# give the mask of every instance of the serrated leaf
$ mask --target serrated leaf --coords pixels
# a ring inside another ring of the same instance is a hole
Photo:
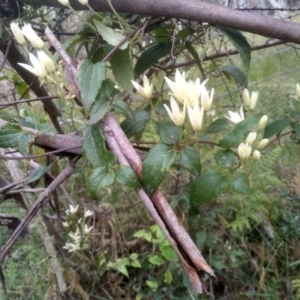
[[[126,166],[120,166],[116,173],[116,177],[117,181],[126,186],[128,186],[134,188],[140,188],[140,183],[135,173],[130,167]]]
[[[125,102],[121,100],[117,100],[115,104],[113,104],[113,108],[118,112],[124,115],[129,118],[134,119],[134,115],[133,111],[132,111],[130,106]]]
[[[164,142],[165,144],[169,144],[171,145],[177,143],[179,140],[179,129],[174,123],[169,120],[164,120],[156,124],[156,129],[163,143]]]
[[[131,80],[134,80],[134,76],[132,67],[131,62],[129,48],[122,50],[118,49],[112,56],[110,61],[113,73],[117,81],[124,90],[128,92],[132,90],[133,86],[132,85]]]
[[[235,48],[239,53],[246,70],[246,72],[248,72],[250,68],[251,54],[251,49],[250,45],[247,40],[242,34],[240,31],[234,29],[221,26],[214,26],[217,28],[225,34],[229,39],[232,43]]]
[[[113,184],[115,178],[115,174],[113,173],[107,172],[107,170],[105,167],[101,167],[94,170],[88,179],[88,183],[87,186],[88,190],[93,197],[96,197],[98,192],[102,189],[107,187]]]
[[[241,173],[237,175],[238,176],[234,178],[232,182],[233,189],[239,193],[244,194],[249,194],[251,191],[249,187],[248,177],[247,174],[243,173]]]
[[[229,74],[236,82],[237,83],[241,86],[246,86],[247,84],[247,79],[243,72],[238,68],[232,65],[225,65],[227,66],[223,66],[222,69],[223,72]]]
[[[238,161],[238,160],[235,154],[232,150],[219,150],[215,155],[215,159],[218,164],[219,165],[224,168],[232,168]]]
[[[209,202],[219,194],[219,193],[226,184],[227,180],[226,176],[222,175],[218,170],[210,170],[212,171],[207,171],[205,172],[192,183],[192,185],[190,197],[190,201],[200,205]]]
[[[279,133],[284,129],[289,126],[290,122],[290,120],[288,116],[285,116],[283,119],[275,121],[270,124],[267,125],[265,129],[264,136],[264,138],[268,138]]]
[[[201,165],[200,158],[198,154],[193,148],[187,147],[180,153],[178,159],[180,167],[188,171],[193,175],[195,176],[199,176],[201,172]]]
[[[207,129],[207,133],[216,133],[221,132],[227,130],[230,126],[231,123],[230,123],[228,119],[224,118],[221,118],[214,121],[209,125]]]
[[[235,129],[235,130],[227,134],[224,138],[219,141],[219,143],[222,148],[229,149],[235,147],[239,144],[241,143],[243,137],[243,133],[239,130]]]
[[[141,111],[135,111],[134,114],[134,119],[130,118],[126,118],[121,124],[121,126],[123,130],[127,136],[129,138],[142,131],[145,127],[149,121],[150,115],[148,111],[144,110],[139,110]]]
[[[142,181],[145,191],[151,195],[155,192],[159,185],[164,179],[167,172],[174,161],[176,156],[176,153],[170,149],[167,145],[163,144],[156,144],[149,152],[143,164],[143,177]]]
[[[34,141],[35,137],[32,133],[21,130],[23,129],[18,125],[10,123],[6,123],[5,125],[0,128],[0,147],[7,148],[11,147],[12,148],[18,147],[18,149],[21,154],[25,154],[29,152],[29,145]]]
[[[135,66],[134,71],[136,75],[137,76],[138,76],[148,69],[150,67],[160,59],[170,53],[172,45],[169,41],[169,43],[164,43],[158,42],[152,44],[142,54],[139,58]]]
[[[114,159],[111,153],[108,153],[106,149],[105,140],[100,127],[97,123],[96,125],[86,126],[84,136],[82,141],[83,151],[86,159],[90,162],[94,169],[101,167],[104,167],[106,171],[109,164],[113,163]]]
[[[94,64],[88,59],[84,59],[80,66],[79,81],[79,87],[81,95],[83,105],[86,113],[88,114],[91,108],[94,103],[97,96],[104,80],[105,80],[106,76],[106,70],[105,63],[99,62]]]
[[[158,255],[154,255],[150,257],[149,260],[151,264],[159,266],[163,264],[164,262],[164,260],[160,257]]]
[[[98,32],[109,45],[115,46],[120,43],[124,38],[125,40],[125,36],[124,36],[118,32],[117,32],[111,28],[106,26],[106,25],[99,21],[94,19],[94,23],[96,26]],[[119,49],[123,50],[127,48],[128,44],[128,42],[126,42],[121,46],[120,45]]]
[[[37,181],[39,179],[46,173],[50,170],[52,166],[50,165],[48,166],[39,166],[30,173],[29,178],[22,184],[24,185],[28,185],[30,183]]]

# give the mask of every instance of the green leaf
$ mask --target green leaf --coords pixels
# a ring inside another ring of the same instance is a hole
[[[161,58],[169,54],[171,50],[172,45],[169,41],[169,43],[164,43],[158,42],[152,44],[148,47],[146,51],[142,53],[142,54],[139,58],[135,66],[134,73],[135,71],[136,76],[138,76],[144,72]]]
[[[232,183],[233,189],[239,193],[244,194],[249,194],[251,191],[249,187],[248,177],[247,174],[243,173],[239,173],[236,178],[233,179]]]
[[[97,20],[94,19],[94,23],[96,26],[97,30],[104,40],[108,42],[109,45],[115,46],[121,42],[125,37],[123,35],[109,27],[108,27],[101,22]],[[121,46],[120,45],[119,49],[123,50],[127,48],[128,44],[128,42],[126,42]]]
[[[11,147],[12,148],[17,147],[19,151],[21,154],[25,154],[29,152],[29,145],[34,141],[35,137],[33,134],[22,130],[22,128],[18,125],[10,123],[6,123],[5,125],[0,128],[0,147],[7,148]]]
[[[198,154],[193,148],[187,147],[180,153],[178,158],[180,167],[188,171],[193,175],[195,176],[199,176],[201,172],[201,165],[200,158]]]
[[[200,205],[209,202],[215,197],[218,195],[222,188],[226,185],[227,181],[227,180],[226,176],[222,175],[218,170],[210,170],[212,171],[207,171],[205,172],[192,183],[192,185],[190,197],[190,201],[191,201]]]
[[[132,67],[129,49],[128,47],[127,49],[123,50],[118,49],[112,56],[110,61],[113,73],[115,77],[115,78],[123,89],[128,92],[132,90],[133,86],[132,85],[131,80],[134,80],[134,76]]]
[[[130,118],[126,118],[121,124],[121,126],[123,130],[127,136],[129,138],[142,131],[145,127],[149,121],[150,115],[148,111],[144,110],[139,110],[141,111],[135,111],[134,114],[134,119]]]
[[[146,280],[146,284],[153,290],[156,290],[158,287],[158,283],[155,281]]]
[[[193,56],[194,60],[198,67],[200,71],[203,76],[205,75],[205,73],[202,66],[201,61],[198,54],[190,42],[186,42],[185,44],[186,48],[191,54]],[[202,78],[205,79],[205,78],[206,77]]]
[[[116,173],[116,177],[117,181],[121,183],[123,185],[128,186],[134,188],[140,188],[140,183],[135,173],[130,167],[126,166],[120,166]]]
[[[176,253],[170,245],[159,245],[160,250],[165,259],[171,261],[175,259],[176,259],[177,256]]]
[[[95,197],[96,197],[98,192],[102,189],[109,186],[113,184],[115,178],[115,174],[106,171],[108,170],[104,167],[100,167],[96,169],[92,171],[92,173],[88,179],[88,182],[87,186],[88,190],[94,198]]]
[[[256,116],[252,116],[254,117],[248,118],[240,122],[235,125],[235,129],[236,129],[242,132],[243,134],[244,135],[249,133],[254,126],[256,130],[258,120],[259,122],[260,117]]]
[[[233,45],[239,53],[246,70],[246,72],[248,72],[250,68],[251,54],[251,49],[250,45],[247,40],[241,33],[240,31],[234,29],[221,26],[214,26],[217,28],[225,34],[229,39],[232,43]]]
[[[232,65],[227,65],[222,67],[222,71],[227,74],[231,76],[236,82],[238,84],[241,86],[246,86],[247,84],[247,79],[243,72],[238,68]]]
[[[179,140],[179,129],[172,121],[168,120],[164,120],[156,124],[156,129],[163,143],[164,142],[166,144],[176,144]]]
[[[113,164],[114,158],[112,154],[107,152],[105,142],[105,140],[100,127],[97,123],[96,125],[86,126],[84,136],[82,141],[83,151],[86,159],[90,162],[94,169],[101,167],[104,167],[106,171],[109,164]]]
[[[207,133],[218,133],[227,130],[230,126],[231,123],[230,123],[228,119],[224,118],[221,118],[214,121],[209,125],[207,129]]]
[[[166,174],[169,170],[170,167],[174,161],[176,156],[176,153],[170,149],[167,145],[163,144],[156,144],[149,152],[143,164],[143,177],[142,181],[145,191],[151,195],[155,192],[159,185],[164,179]]]
[[[173,278],[172,274],[170,270],[166,270],[165,274],[164,275],[164,283],[168,284],[172,283],[173,279]]]
[[[129,275],[126,267],[129,265],[130,265],[129,259],[127,258],[119,258],[114,262],[109,262],[107,265],[108,268],[112,268],[117,270],[126,276],[129,277]]]
[[[150,257],[149,260],[151,264],[159,266],[163,264],[164,262],[164,261],[161,257],[157,255],[154,255]]]
[[[201,230],[203,231],[198,231],[196,235],[196,243],[199,249],[203,248],[205,242],[207,237],[207,233],[206,230]]]
[[[264,138],[268,138],[274,135],[279,133],[284,129],[289,126],[290,122],[290,120],[288,116],[285,116],[283,119],[275,121],[270,124],[266,126],[264,134]]]
[[[84,59],[80,66],[79,83],[79,87],[84,108],[86,113],[88,114],[97,96],[102,84],[106,77],[106,70],[105,63],[99,62],[94,64],[88,59]]]
[[[219,141],[219,143],[222,148],[229,149],[235,147],[239,144],[241,143],[243,137],[243,133],[239,130],[235,129],[235,130],[227,134],[224,138]]]
[[[300,121],[300,111],[298,110],[293,110],[289,111],[289,113],[290,117],[296,121]]]
[[[294,128],[295,132],[296,132],[297,138],[300,138],[300,124],[296,124]]]
[[[29,99],[30,96],[28,86],[24,81],[20,81],[22,82],[19,82],[15,85],[16,89],[21,96],[22,94],[22,98],[25,99]]]
[[[113,107],[117,112],[122,114],[129,118],[134,119],[134,114],[129,105],[125,102],[121,100],[117,100],[115,104],[113,104]]]
[[[31,172],[30,176],[29,177],[23,184],[24,185],[28,185],[30,183],[37,181],[39,179],[53,167],[50,165],[48,166],[39,166]]]
[[[232,150],[219,150],[215,155],[215,159],[219,166],[223,167],[224,168],[232,168],[238,161],[238,160],[235,154]]]
[[[137,268],[141,268],[142,267],[139,261],[137,260],[135,260],[131,262],[131,266]]]

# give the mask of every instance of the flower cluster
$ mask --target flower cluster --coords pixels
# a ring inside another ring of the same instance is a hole
[[[243,161],[248,160],[251,155],[252,150],[252,146],[256,140],[258,135],[257,131],[260,131],[264,130],[267,124],[268,120],[268,115],[262,116],[257,124],[257,130],[249,133],[246,140],[239,145],[237,150],[239,158]],[[255,108],[258,98],[258,92],[252,92],[250,97],[249,91],[246,89],[244,89],[243,94],[244,105],[249,107],[250,110],[253,110]],[[234,124],[237,124],[245,120],[245,116],[244,112],[243,105],[242,105],[239,112],[228,111],[228,115],[224,117]],[[261,150],[265,148],[269,141],[269,139],[263,139],[258,142],[256,147],[257,149],[253,152],[252,157],[254,161],[257,161],[261,158],[261,154],[259,150]]]
[[[70,205],[68,210],[66,211],[67,217],[67,221],[62,224],[68,232],[68,235],[71,240],[70,242],[66,242],[65,246],[63,248],[67,249],[70,252],[74,252],[86,248],[90,231],[94,228],[89,226],[85,223],[87,218],[93,215],[93,212],[89,210],[85,210],[83,218],[77,218],[78,206],[74,206]]]
[[[166,105],[164,105],[167,112],[172,121],[178,126],[183,126],[185,119],[187,110],[189,119],[192,127],[194,131],[202,131],[203,125],[204,113],[209,111],[213,100],[214,90],[213,88],[209,94],[205,86],[207,80],[201,83],[199,78],[194,82],[190,80],[188,82],[185,77],[185,73],[180,73],[177,68],[174,82],[165,76],[165,79],[172,92],[170,100],[170,108]],[[180,107],[181,104],[182,110]]]

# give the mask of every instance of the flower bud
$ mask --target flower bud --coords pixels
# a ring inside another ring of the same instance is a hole
[[[259,121],[257,126],[258,130],[264,130],[267,124],[268,120],[268,117],[269,116],[265,115],[264,116],[263,115]]]
[[[251,95],[249,109],[252,110],[256,107],[256,105],[258,98],[258,92],[252,92]]]
[[[82,5],[87,6],[88,4],[88,0],[78,0]]]
[[[12,32],[15,38],[18,43],[19,44],[23,46],[27,43],[26,42],[23,34],[20,28],[19,27],[18,23],[12,22],[10,25]]]
[[[296,84],[296,95],[299,100],[300,98],[300,85],[298,84]]]
[[[242,96],[243,98],[244,104],[245,106],[249,106],[250,104],[250,97],[248,89],[244,89],[243,92]]]
[[[257,133],[255,132],[250,132],[247,137],[246,139],[246,143],[249,145],[252,145],[254,142],[257,136]]]
[[[203,107],[205,112],[208,112],[210,109],[212,104],[214,92],[214,89],[211,90],[210,95],[209,94],[206,88],[203,88],[203,90],[201,94],[201,103]]]
[[[58,2],[65,6],[70,6],[69,0],[58,0]]]
[[[253,156],[254,161],[256,161],[260,160],[261,156],[261,155],[260,151],[256,150],[253,152],[252,158]]]
[[[258,143],[257,148],[259,150],[261,150],[265,148],[269,142],[269,139],[263,139]]]
[[[252,148],[251,146],[246,143],[241,143],[238,147],[238,156],[239,156],[241,160],[247,160],[250,156]]]
[[[56,68],[54,63],[52,59],[43,51],[39,51],[37,52],[38,58],[41,64],[43,64],[43,65],[48,73],[52,73],[56,71]]]

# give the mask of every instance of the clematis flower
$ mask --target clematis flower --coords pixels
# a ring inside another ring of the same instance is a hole
[[[235,124],[236,124],[244,120],[246,118],[244,117],[243,104],[240,109],[240,113],[231,111],[228,111],[228,116],[225,116],[229,121]]]
[[[266,115],[262,116],[258,123],[258,127],[257,125],[258,130],[262,130],[265,129],[266,126],[268,121],[268,117],[269,116]]]
[[[43,80],[47,75],[44,65],[31,53],[29,53],[29,58],[32,65],[32,66],[22,63],[17,63],[20,65],[24,68],[30,72],[34,74],[41,80]]]
[[[252,148],[251,146],[246,143],[241,143],[238,147],[238,156],[239,156],[241,160],[247,160],[250,156]]]
[[[192,127],[195,131],[199,131],[201,130],[203,126],[203,123],[204,109],[202,105],[201,109],[199,105],[195,105],[193,108],[188,106],[188,113],[191,125],[192,125]]]
[[[169,116],[176,126],[181,127],[184,123],[186,111],[186,105],[183,106],[183,111],[181,111],[177,102],[172,96],[170,100],[171,109],[166,105],[164,103],[164,106]]]
[[[145,76],[143,76],[143,87],[140,85],[135,81],[131,81],[133,85],[140,95],[141,94],[144,98],[149,99],[152,97],[153,89],[153,84],[150,85],[148,78]]]
[[[32,28],[30,24],[24,24],[24,25],[21,31],[29,42],[30,42],[32,46],[38,49],[42,49],[45,47],[45,43],[44,42],[36,33]]]
[[[83,231],[85,234],[89,234],[90,232],[93,228],[93,226],[89,227],[85,224],[83,230]]]
[[[261,155],[260,151],[256,150],[253,152],[252,158],[253,156],[254,161],[256,161],[260,160],[261,156]]]
[[[246,143],[249,145],[252,145],[254,142],[257,136],[257,133],[255,132],[250,132],[247,137],[246,139]]]
[[[183,71],[182,75],[177,68],[175,75],[175,82],[171,81],[169,78],[165,77],[165,79],[170,88],[172,92],[171,95],[173,96],[179,101],[183,103],[185,102],[187,97],[186,94],[186,83],[185,74]]]
[[[24,36],[20,28],[19,27],[18,23],[14,22],[11,22],[10,26],[13,34],[15,38],[18,43],[19,44],[23,46],[26,44],[26,41]]]
[[[68,210],[66,212],[67,215],[71,214],[75,214],[77,212],[79,205],[74,206],[70,205]]]
[[[86,212],[85,210],[84,217],[86,218],[92,215],[93,215],[93,211],[87,210]]]
[[[53,59],[52,59],[43,51],[39,51],[37,52],[38,58],[40,62],[45,68],[48,73],[54,73],[56,70],[55,63],[54,65]]]
[[[201,94],[201,104],[203,107],[205,112],[209,111],[212,104],[214,93],[214,89],[211,90],[210,95],[209,94],[205,86]]]

